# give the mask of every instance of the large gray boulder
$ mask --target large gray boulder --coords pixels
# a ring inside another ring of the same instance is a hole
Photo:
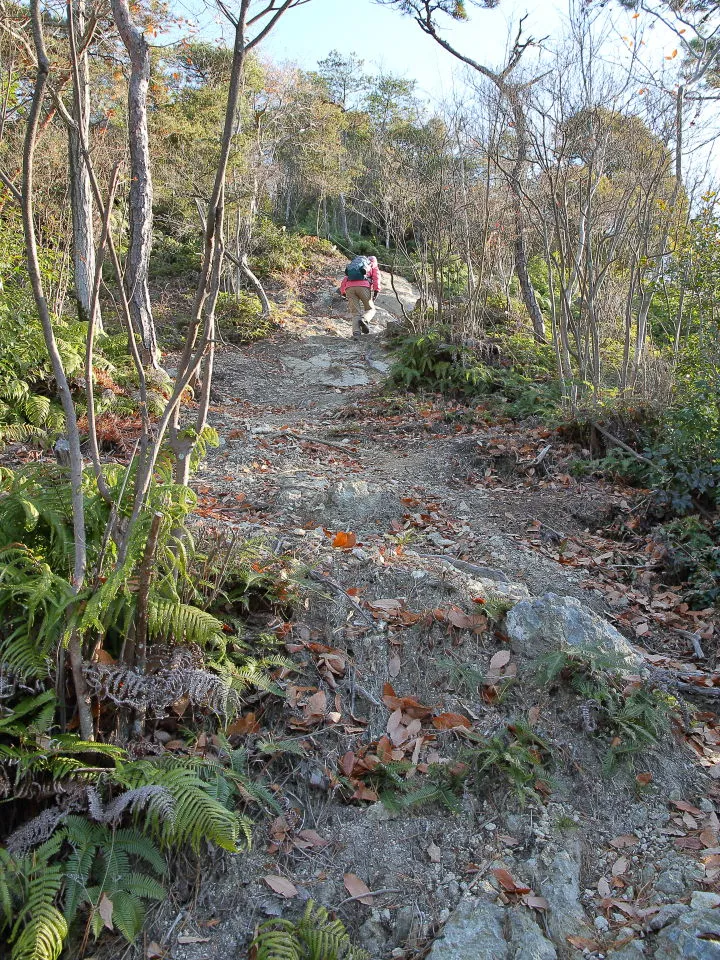
[[[524,658],[533,660],[553,650],[592,650],[609,656],[619,661],[619,665],[627,669],[639,669],[642,660],[615,627],[585,607],[576,598],[547,593],[539,597],[517,603],[507,615],[506,628],[513,650]]]

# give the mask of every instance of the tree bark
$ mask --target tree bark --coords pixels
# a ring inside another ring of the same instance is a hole
[[[87,559],[83,486],[83,461],[76,413],[68,381],[55,337],[50,313],[44,291],[37,246],[34,210],[34,160],[41,112],[50,73],[50,65],[45,48],[39,0],[32,0],[31,7],[34,41],[38,66],[32,102],[28,115],[23,154],[22,216],[29,277],[65,418],[69,451],[71,494],[74,540],[74,561],[71,587],[75,593],[79,592],[85,577]],[[95,738],[88,691],[84,676],[81,644],[77,631],[72,631],[68,648],[78,709],[81,736],[88,741]]]
[[[72,250],[73,258],[75,293],[79,318],[85,322],[89,321],[95,276],[95,250],[93,220],[93,202],[90,178],[82,148],[83,142],[89,144],[89,119],[90,111],[89,88],[89,72],[87,51],[83,50],[78,56],[78,87],[75,91],[73,115],[78,131],[68,127],[68,149],[73,239]],[[86,13],[85,0],[68,0],[68,17],[72,16],[74,20],[75,36],[82,36],[86,27]],[[96,330],[103,330],[99,304],[95,316]]]
[[[152,222],[153,186],[151,173],[147,113],[147,99],[151,67],[149,46],[142,31],[133,24],[127,0],[111,0],[114,20],[130,59],[130,78],[128,90],[128,128],[131,178],[129,194],[129,247],[125,273],[125,282],[133,326],[141,338],[145,361],[157,365],[158,346],[149,297],[148,278],[149,260],[152,244]]]

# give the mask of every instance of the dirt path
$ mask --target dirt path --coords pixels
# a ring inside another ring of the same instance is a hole
[[[285,338],[222,353],[216,363],[216,404],[211,411],[211,423],[220,433],[222,449],[210,458],[199,481],[224,495],[222,506],[229,507],[238,494],[244,497],[236,518],[250,515],[264,527],[274,523],[280,528],[308,526],[313,519],[328,527],[339,524],[359,535],[388,533],[411,512],[405,499],[437,503],[444,518],[415,531],[415,546],[427,553],[459,555],[480,564],[500,567],[510,579],[523,581],[533,593],[549,588],[579,596],[582,575],[548,561],[520,544],[527,526],[541,515],[544,522],[572,533],[583,527],[572,514],[572,498],[565,497],[561,510],[556,498],[509,487],[490,489],[467,481],[481,454],[482,429],[441,422],[425,423],[419,409],[416,420],[397,428],[373,402],[386,377],[391,363],[382,339],[384,321],[359,343],[351,340],[349,323],[336,317],[306,321]]]
[[[706,778],[685,746],[671,741],[607,779],[601,774],[608,744],[588,731],[576,695],[539,686],[532,668],[533,651],[520,657],[504,631],[501,612],[515,601],[552,592],[603,609],[603,600],[584,570],[557,563],[526,544],[528,524],[556,534],[581,532],[592,508],[582,490],[512,483],[481,484],[488,444],[502,438],[504,427],[483,426],[408,397],[379,397],[389,365],[379,328],[357,345],[329,287],[318,296],[317,316],[270,342],[220,353],[211,421],[222,439],[197,481],[203,515],[266,543],[302,567],[311,583],[285,634],[301,673],[287,682],[286,697],[273,735],[300,746],[301,754],[273,768],[248,744],[253,758],[274,780],[286,814],[257,827],[253,852],[202,870],[191,907],[165,907],[153,935],[179,960],[245,957],[252,930],[267,917],[295,915],[308,897],[335,911],[374,960],[551,960],[610,956],[614,959],[714,957],[699,920],[689,933],[705,952],[682,953],[684,942],[661,938],[694,913],[685,906],[692,890],[708,888],[699,848],[720,846],[717,817]],[[378,762],[401,764],[393,790],[424,789],[463,754],[465,740],[445,717],[458,717],[480,737],[506,736],[515,718],[531,718],[553,771],[541,804],[519,805],[498,767],[482,785],[414,810],[393,810],[377,801],[383,789],[366,776]],[[347,874],[358,876],[377,894],[369,905],[349,898]],[[286,900],[271,891],[267,876],[289,880],[297,893]],[[570,606],[570,620],[593,616]]]

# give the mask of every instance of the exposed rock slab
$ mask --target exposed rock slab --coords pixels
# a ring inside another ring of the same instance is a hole
[[[689,911],[667,926],[657,935],[654,955],[655,960],[720,960],[720,909],[717,905],[719,898],[713,893],[695,893]]]

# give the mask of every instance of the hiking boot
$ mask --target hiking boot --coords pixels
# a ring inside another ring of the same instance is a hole
[[[365,321],[361,320],[359,323],[360,329],[362,334],[368,334],[370,333],[370,329],[368,325]]]

